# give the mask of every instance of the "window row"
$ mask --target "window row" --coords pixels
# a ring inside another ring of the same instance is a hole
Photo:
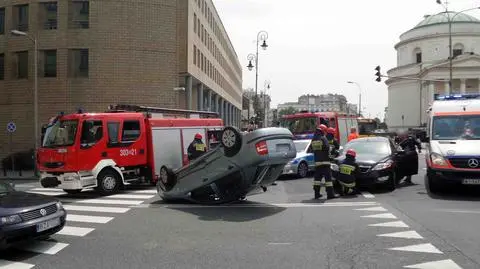
[[[238,64],[237,66],[237,61],[233,54],[232,49],[230,49],[228,45],[229,43],[224,37],[216,20],[215,19],[213,14],[207,2],[207,0],[196,0],[197,5],[204,15],[204,16],[213,32],[219,41],[225,52],[227,52],[228,56],[230,60],[235,66],[236,71],[240,74],[241,72],[241,68]]]
[[[30,56],[32,59],[30,63],[33,64],[33,55],[34,54],[28,51],[19,51],[10,54],[8,58],[4,54],[0,54],[0,80],[4,80],[6,76],[6,71],[7,59],[12,69],[12,78],[17,79],[25,79],[29,77],[29,60]],[[88,77],[89,69],[89,53],[88,49],[72,49],[68,51],[68,77]],[[38,64],[39,71],[38,75],[42,77],[57,77],[57,50],[41,50],[39,53],[39,66]]]
[[[464,52],[464,48],[462,44],[457,44],[453,47],[452,52],[452,58],[455,58],[463,54]],[[422,52],[420,48],[416,48],[414,51],[414,55],[415,63],[422,63]]]
[[[218,85],[224,89],[226,89],[230,92],[235,92],[235,91],[218,69],[214,66],[202,52],[194,45],[193,48],[193,63],[208,76]]]
[[[196,33],[198,37],[207,48],[220,65],[238,85],[241,85],[241,81],[233,71],[221,52],[218,48],[214,40],[207,31],[203,24],[201,23],[199,18],[197,16],[194,12],[194,33]],[[234,63],[236,62],[231,62]]]
[[[68,28],[73,29],[84,29],[89,28],[89,0],[72,0],[68,2],[68,12]],[[36,21],[40,28],[44,30],[50,30],[57,29],[58,25],[58,2],[54,1],[49,2],[42,2],[38,4],[39,8],[37,14]],[[13,29],[25,32],[29,31],[29,4],[23,4],[21,5],[14,5],[13,8],[12,17]],[[2,7],[0,10],[0,35],[5,34],[6,16],[6,8]]]

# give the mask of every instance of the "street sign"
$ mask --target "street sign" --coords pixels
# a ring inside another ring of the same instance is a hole
[[[14,133],[16,130],[16,124],[13,122],[9,122],[7,125],[7,131],[10,133]]]

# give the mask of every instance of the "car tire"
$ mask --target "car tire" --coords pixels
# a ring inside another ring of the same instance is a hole
[[[164,192],[169,191],[175,186],[176,182],[176,178],[174,173],[172,170],[165,166],[162,166],[160,170],[160,176],[158,181],[157,184]]]
[[[79,194],[82,190],[83,189],[78,190],[78,189],[73,190],[67,189],[63,189],[63,191],[70,195],[74,195]]]
[[[221,143],[224,149],[225,156],[229,157],[233,157],[234,156],[240,151],[242,144],[242,135],[240,131],[236,128],[231,126],[228,126],[223,129],[221,136]]]
[[[435,181],[434,177],[428,174],[428,171],[427,174],[425,176],[425,185],[427,192],[433,194],[437,194],[442,191],[443,186],[442,185],[442,184],[437,181]]]
[[[397,180],[397,174],[394,170],[389,176],[389,178],[387,182],[386,181],[386,186],[388,191],[394,191],[396,189],[398,181]]]
[[[305,178],[308,174],[308,166],[306,162],[302,162],[298,165],[297,172],[297,177],[300,178]]]
[[[97,178],[97,182],[98,186],[95,188],[103,195],[108,195],[116,193],[120,189],[121,185],[121,181],[120,177],[117,172],[112,170],[113,169],[105,169],[98,174]]]

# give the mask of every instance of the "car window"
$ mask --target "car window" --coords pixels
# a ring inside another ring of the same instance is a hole
[[[136,141],[140,136],[140,122],[137,120],[125,120],[123,124],[122,137],[122,141],[125,142]]]
[[[95,144],[100,141],[103,137],[103,124],[101,120],[86,120],[85,122],[84,120],[82,127],[81,144],[91,146]]]
[[[355,150],[358,155],[364,154],[387,155],[391,154],[391,149],[389,143],[386,141],[356,141],[354,140],[346,145],[344,150],[345,152],[350,149],[351,149]]]
[[[297,153],[302,152],[306,150],[306,149],[308,145],[309,147],[310,141],[294,141],[295,146],[297,151]]]

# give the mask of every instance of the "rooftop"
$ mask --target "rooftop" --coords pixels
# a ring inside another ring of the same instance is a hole
[[[474,17],[467,14],[454,12],[455,11],[451,11],[447,12],[443,12],[433,15],[426,15],[424,19],[413,28],[414,29],[415,29],[428,26],[440,24],[445,24],[449,22],[449,18],[453,19],[452,20],[452,23],[480,23],[480,20]]]

